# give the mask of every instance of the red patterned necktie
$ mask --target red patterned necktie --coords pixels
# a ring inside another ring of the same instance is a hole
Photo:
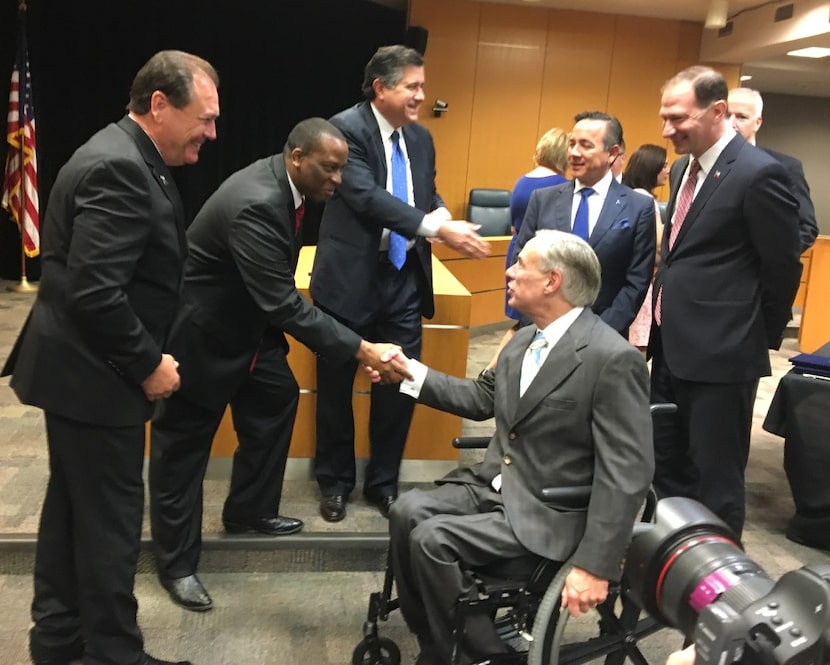
[[[299,207],[296,208],[295,213],[295,235],[299,234],[305,210],[305,203],[304,198]]]
[[[697,159],[693,159],[690,166],[688,176],[678,197],[669,237],[668,245],[668,249],[671,250],[675,243],[681,227],[684,221],[694,197],[700,165]],[[655,305],[654,317],[655,321],[659,327],[662,323],[662,298],[663,290],[661,285]]]

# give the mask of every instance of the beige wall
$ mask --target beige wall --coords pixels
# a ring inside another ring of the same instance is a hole
[[[810,97],[769,94],[764,93],[763,124],[757,136],[757,142],[772,149],[794,156],[802,161],[816,211],[820,234],[830,234],[830,189],[826,185],[827,163],[830,152],[830,134],[827,130],[830,113],[830,99]]]
[[[456,0],[411,0],[409,23],[429,29],[426,57],[427,98],[420,117],[436,139],[439,191],[456,217],[464,216],[468,190],[475,187],[512,188],[517,178],[532,167],[532,152],[539,136],[553,126],[571,129],[575,113],[586,110],[603,110],[620,118],[629,152],[642,143],[663,143],[658,115],[660,87],[673,73],[696,62],[699,52],[701,24],[677,21]],[[430,110],[437,97],[449,103],[449,111],[436,119]],[[738,66],[719,67],[732,85],[737,85]]]

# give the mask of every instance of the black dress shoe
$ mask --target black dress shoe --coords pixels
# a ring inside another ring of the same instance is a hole
[[[337,522],[343,520],[346,515],[346,497],[343,495],[332,495],[323,497],[320,503],[320,513],[324,520],[331,522]]]
[[[376,498],[367,496],[365,497],[367,501],[378,508],[383,517],[388,519],[390,510],[397,497],[391,495],[387,495]]]
[[[139,661],[140,665],[192,665],[191,661],[170,661],[158,659],[145,653],[142,660]]]
[[[195,574],[189,576],[173,579],[159,576],[160,582],[175,603],[186,609],[194,611],[206,611],[212,608],[212,600],[207,591]],[[150,656],[145,656],[151,659],[148,663],[166,661],[157,661]]]
[[[223,524],[226,532],[234,534],[249,532],[256,532],[273,536],[289,535],[300,531],[304,525],[302,521],[294,518],[277,516],[278,517],[268,517],[256,518],[244,521],[223,519]]]

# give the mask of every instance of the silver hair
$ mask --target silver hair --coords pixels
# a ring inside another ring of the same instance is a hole
[[[598,258],[589,244],[574,234],[556,230],[544,229],[539,231],[526,243],[525,248],[537,253],[540,258],[540,268],[545,271],[556,271],[562,275],[562,295],[573,307],[587,307],[592,305],[599,291],[601,279],[601,268]]]
[[[735,92],[743,94],[747,94],[751,96],[755,104],[755,112],[758,117],[762,117],[763,107],[763,100],[760,92],[754,89],[743,87],[739,87],[729,91],[730,94]]]

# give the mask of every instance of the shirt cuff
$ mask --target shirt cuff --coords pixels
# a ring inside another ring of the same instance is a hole
[[[429,368],[417,360],[413,359],[409,359],[408,364],[408,368],[413,377],[413,380],[404,379],[400,385],[399,392],[415,399],[418,399]]]

